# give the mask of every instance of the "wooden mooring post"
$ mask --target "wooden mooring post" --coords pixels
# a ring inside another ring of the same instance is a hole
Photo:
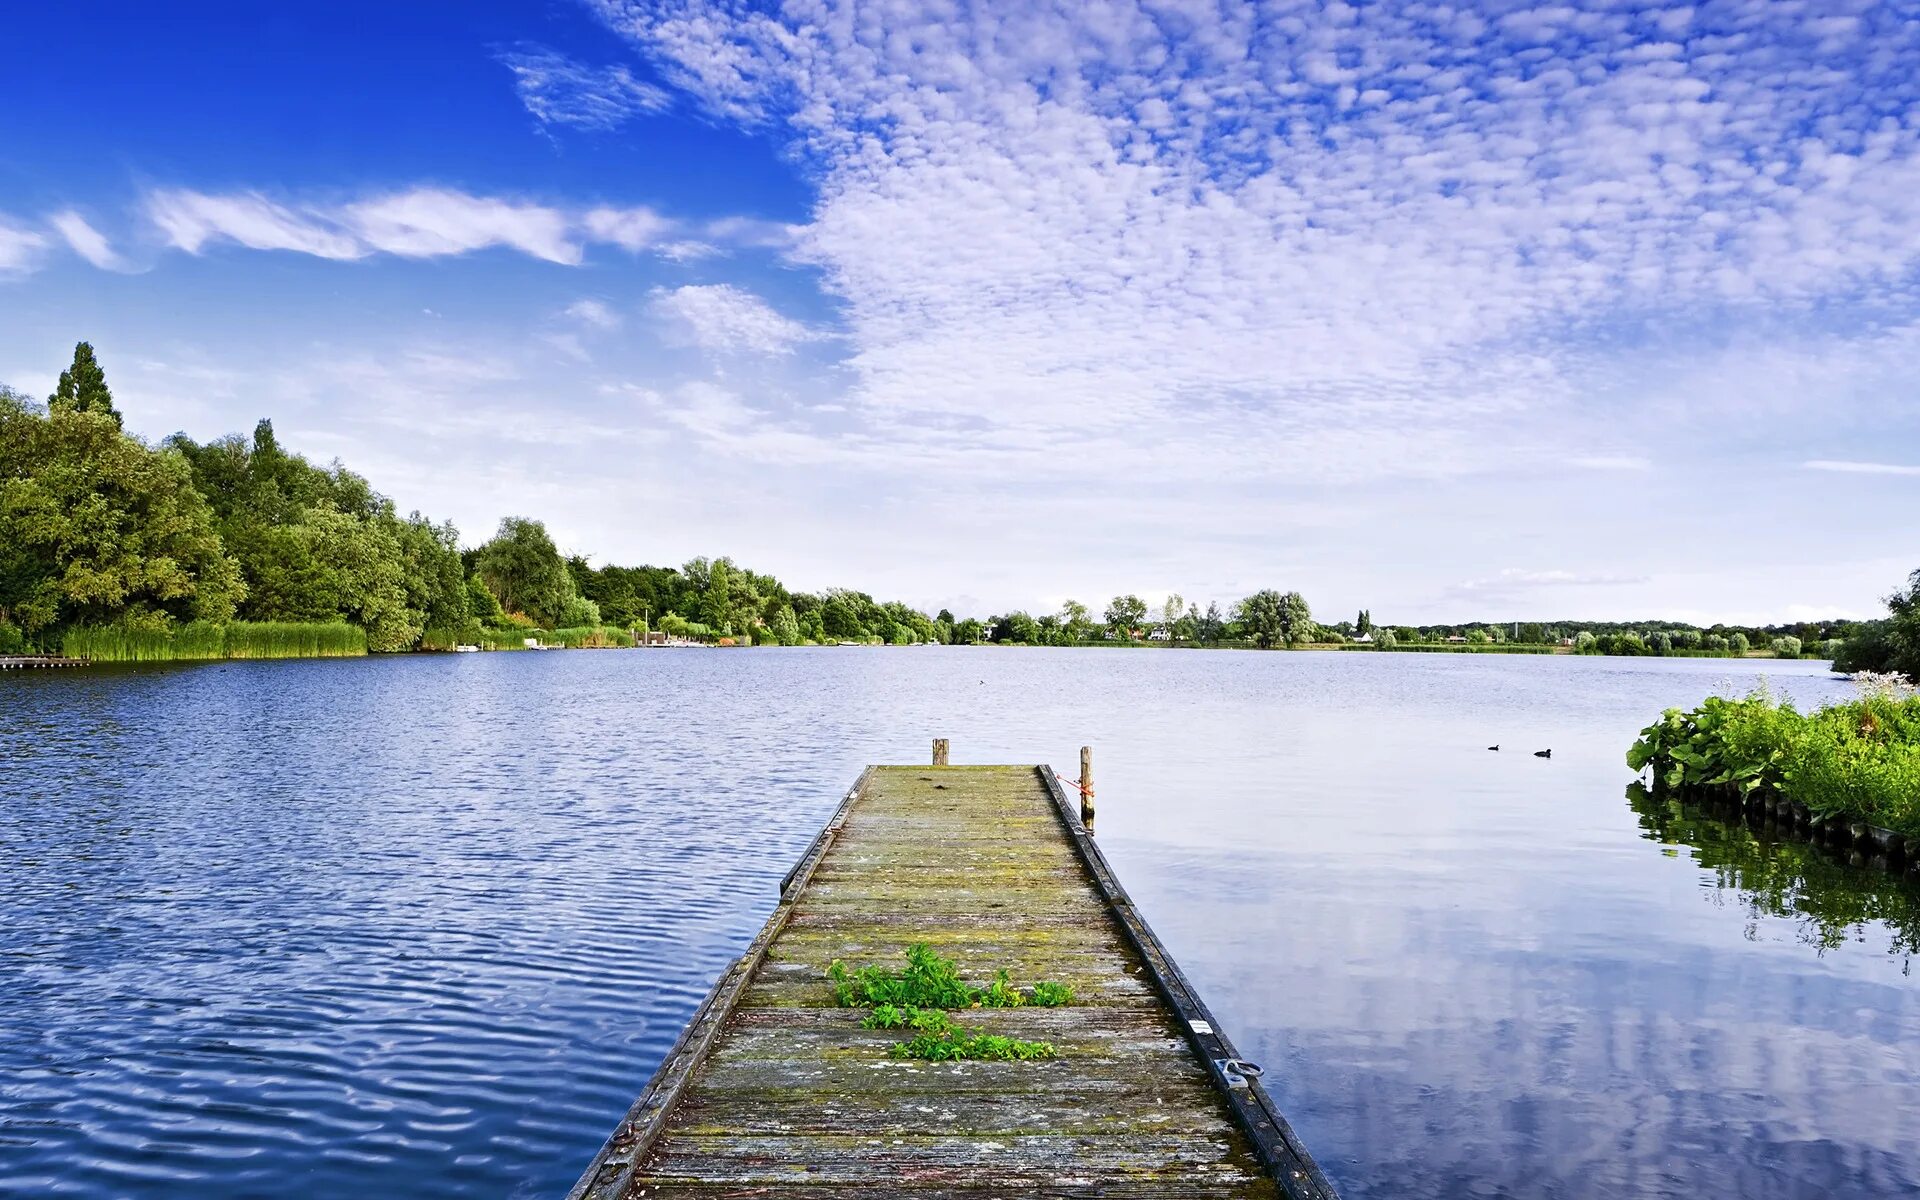
[[[944,767],[949,765],[949,741],[945,738],[934,738],[932,744],[932,766]]]
[[[1094,832],[1095,809],[1091,767],[1091,746],[1083,746],[1080,750],[1080,765],[1079,782],[1081,822],[1089,834]]]
[[[767,925],[714,986],[633,1106],[575,1186],[571,1200],[701,1200],[744,1195],[774,1200],[968,1200],[1011,1195],[1113,1200],[1338,1200],[1335,1193],[1214,1016],[1127,896],[1090,834],[1090,752],[1082,751],[1082,809],[1073,805],[1073,781],[1045,766],[869,767],[786,878]],[[1004,969],[1017,985],[1049,980],[1072,989],[1068,1005],[972,1009],[956,1016],[981,1033],[1051,1043],[1051,1058],[926,1062],[892,1055],[904,1031],[869,1027],[862,1009],[839,1006],[828,972],[834,962],[896,970],[916,942],[955,962],[964,980],[982,984]]]

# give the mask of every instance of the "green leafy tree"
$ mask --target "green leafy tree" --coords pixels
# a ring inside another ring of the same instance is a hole
[[[1085,605],[1073,599],[1068,599],[1062,604],[1059,621],[1063,636],[1070,641],[1081,641],[1092,637],[1096,628]]]
[[[1173,627],[1184,613],[1185,609],[1185,599],[1176,592],[1169,592],[1162,606],[1162,624],[1171,634]]]
[[[1743,656],[1750,650],[1750,643],[1746,634],[1742,632],[1735,632],[1728,639],[1729,649],[1734,656]]]
[[[495,537],[481,547],[476,558],[476,571],[507,612],[523,612],[544,627],[553,628],[574,593],[571,576],[543,522],[520,517],[503,518]]]
[[[1286,644],[1287,632],[1283,609],[1283,599],[1280,593],[1271,589],[1264,589],[1244,598],[1237,607],[1236,619],[1248,635],[1260,648],[1267,649]]]
[[[237,565],[221,544],[210,509],[193,484],[191,466],[172,449],[156,449],[122,432],[117,416],[65,405],[42,412],[17,393],[0,390],[0,617],[31,634],[65,625],[120,623],[143,628],[166,628],[181,620],[228,621],[246,590]]]
[[[780,645],[787,646],[798,645],[802,636],[800,626],[791,604],[780,606],[769,625],[769,629]]]
[[[731,566],[725,558],[712,562],[701,600],[701,620],[713,628],[725,631],[732,627]]]
[[[122,427],[122,417],[114,407],[111,392],[106,383],[104,372],[97,360],[93,346],[86,341],[76,345],[72,364],[60,376],[55,390],[49,398],[48,405],[50,411],[81,412],[94,413],[110,419],[116,428]]]
[[[1213,644],[1221,641],[1225,634],[1227,622],[1217,602],[1210,602],[1205,614],[1199,617],[1197,621],[1196,635],[1199,641],[1206,644]]]
[[[1130,637],[1145,624],[1148,613],[1147,604],[1136,595],[1128,594],[1114,597],[1104,613],[1106,626],[1118,636],[1124,638]]]
[[[1361,609],[1358,613],[1355,624],[1355,634],[1369,634],[1372,629],[1372,622],[1369,610]]]

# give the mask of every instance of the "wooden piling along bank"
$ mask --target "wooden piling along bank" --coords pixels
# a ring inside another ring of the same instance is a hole
[[[1035,766],[869,767],[787,880],[775,912],[744,955],[719,979],[632,1108],[569,1195],[574,1200],[751,1196],[803,1200],[831,1197],[1249,1197],[1336,1200],[1331,1187],[1165,950],[1126,897],[1091,836],[1091,771],[1084,755],[1078,784]],[[982,1032],[1052,1042],[1058,1057],[1031,1061],[924,1061],[889,1057],[900,1032],[861,1028],[862,1009],[837,1007],[828,974],[830,964],[899,966],[906,946],[920,941],[958,963],[964,979],[983,983],[1003,967],[1016,983],[1050,980],[1074,989],[1070,1006],[973,1009],[957,1017]]]
[[[86,666],[88,661],[84,659],[42,655],[19,655],[15,656],[0,656],[0,670],[15,669],[34,669],[67,668]]]

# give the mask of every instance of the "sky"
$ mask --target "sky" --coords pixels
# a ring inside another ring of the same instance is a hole
[[[131,432],[211,439],[271,417],[284,445],[364,474],[402,508],[453,521],[472,545],[510,514],[543,518],[565,550],[624,565],[723,555],[803,589],[848,586],[966,615],[1171,593],[1224,605],[1258,588],[1300,589],[1329,622],[1365,606],[1382,622],[1650,617],[1755,623],[1875,614],[1920,556],[1920,2],[1204,3],[546,3],[26,5],[0,31],[11,69],[0,133],[0,382],[44,396],[79,339],[95,343]]]

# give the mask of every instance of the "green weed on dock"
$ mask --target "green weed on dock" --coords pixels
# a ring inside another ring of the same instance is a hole
[[[869,1007],[873,1010],[861,1021],[864,1028],[914,1030],[916,1036],[889,1049],[892,1057],[944,1061],[965,1059],[1024,1060],[1056,1057],[1057,1052],[1050,1042],[1022,1040],[973,1032],[954,1024],[947,1011],[978,1008],[1057,1007],[1070,1004],[1074,995],[1070,986],[1042,981],[1023,991],[1010,984],[1006,970],[997,970],[991,983],[977,988],[961,979],[955,961],[939,957],[923,942],[906,949],[907,967],[897,973],[873,964],[849,972],[842,961],[835,960],[827,971],[840,1007]]]

